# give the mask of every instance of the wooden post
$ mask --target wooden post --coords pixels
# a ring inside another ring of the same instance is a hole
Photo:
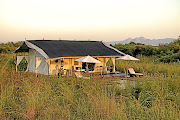
[[[115,57],[111,58],[111,59],[113,63],[113,71],[115,74]]]
[[[70,58],[70,76],[72,76],[72,58]]]
[[[128,74],[128,59],[127,61],[127,76]]]
[[[23,72],[25,72],[25,68],[23,66]],[[25,57],[25,51],[23,52],[24,54],[24,59]],[[26,59],[25,60],[26,62]],[[25,66],[25,63],[24,64]]]
[[[86,70],[87,74],[89,74],[88,63],[86,63]]]
[[[51,72],[51,60],[48,60],[49,71],[48,73],[50,76]]]
[[[37,73],[36,62],[36,55],[35,58],[35,72],[37,78]]]
[[[17,52],[16,54],[16,73],[17,71]]]
[[[106,57],[104,57],[104,64],[102,70],[103,74],[107,72],[106,65]]]

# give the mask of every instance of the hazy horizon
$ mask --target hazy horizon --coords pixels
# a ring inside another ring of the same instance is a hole
[[[180,0],[126,0],[97,0],[99,1],[91,0],[75,0],[77,1],[69,0],[63,1],[55,0],[51,1],[47,0],[15,0],[0,0],[0,42],[20,41],[29,40],[45,39],[56,40],[60,39],[65,40],[92,40],[113,41],[123,40],[129,38],[129,37],[133,38],[142,36],[149,39],[178,38],[180,29]]]
[[[108,41],[100,40],[86,39],[59,39],[61,38],[57,39],[47,39],[43,38],[37,39],[30,39],[24,38],[23,40],[11,41],[0,41],[0,43],[16,42],[21,42],[27,40],[69,40],[82,41],[86,40],[93,41],[100,41],[109,43],[112,42],[125,41],[129,39],[134,39],[139,38],[144,36],[138,36],[140,37],[136,37],[132,38],[134,37],[130,37],[120,40],[116,40],[112,41],[114,40],[108,40],[110,41],[106,40]],[[165,39],[163,40],[168,39],[172,39],[176,40],[178,38],[153,38],[155,39],[144,38],[147,40],[156,40]]]

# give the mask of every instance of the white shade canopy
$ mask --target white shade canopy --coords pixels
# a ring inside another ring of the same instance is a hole
[[[140,60],[136,58],[129,55],[125,55],[125,56],[115,59],[118,60],[131,60],[138,61]]]
[[[78,62],[82,61],[81,62],[94,63],[100,63],[102,62],[98,60],[88,55],[89,56],[86,56],[76,60],[74,61],[80,61]]]

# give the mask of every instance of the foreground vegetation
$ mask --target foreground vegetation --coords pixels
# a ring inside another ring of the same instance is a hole
[[[179,94],[180,88],[180,63],[161,63],[157,64],[152,61],[153,57],[136,56],[142,60],[136,63],[130,62],[129,66],[133,67],[138,72],[142,72],[146,75],[141,78],[130,78],[133,80],[118,80],[114,81],[114,78],[110,79],[101,79],[95,76],[88,80],[73,78],[75,77],[58,78],[54,76],[45,76],[41,75],[37,79],[36,75],[28,72],[15,72],[13,64],[13,56],[6,54],[0,54],[0,67],[1,71],[0,76],[0,118],[3,119],[124,119],[122,120],[131,119],[149,119],[160,120],[164,119],[173,120],[180,119],[180,98]],[[122,61],[117,61],[117,69],[123,72],[123,68],[126,66],[126,62]]]

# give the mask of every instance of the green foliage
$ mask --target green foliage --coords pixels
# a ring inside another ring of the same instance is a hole
[[[7,42],[9,43],[1,43],[0,46],[0,53],[11,53],[15,51],[22,43],[23,42],[15,42],[17,43],[11,42]]]
[[[180,38],[179,38],[173,42],[169,44],[160,44],[160,45],[156,47],[149,45],[145,45],[138,43],[131,42],[131,43],[123,45],[122,44],[118,44],[114,45],[114,47],[123,52],[130,55],[135,56],[139,55],[150,56],[157,56],[154,61],[157,62],[163,62],[167,63],[172,62],[179,62],[180,58]]]
[[[130,55],[135,56],[141,54],[141,55],[150,56],[155,55],[157,51],[157,48],[153,46],[149,45],[145,45],[138,43],[137,44],[135,43],[132,44],[131,42],[130,44],[126,44],[124,45],[120,44],[116,44],[114,47],[123,52]]]
[[[169,44],[161,45],[159,45],[159,48],[157,52],[158,53],[157,56],[158,58],[155,60],[157,61],[169,63],[170,62],[179,62],[180,58],[180,38],[177,39],[177,40]]]

